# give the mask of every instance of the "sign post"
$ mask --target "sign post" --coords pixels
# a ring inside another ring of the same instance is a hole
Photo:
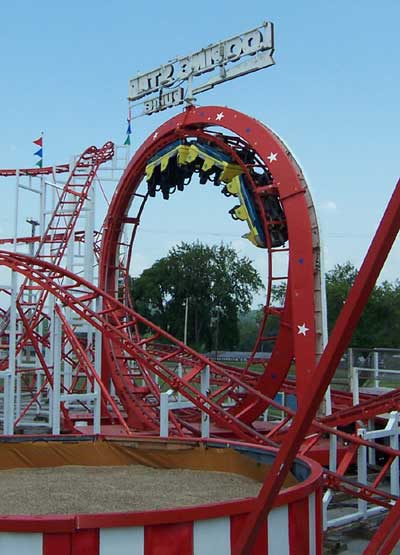
[[[273,55],[274,46],[273,23],[265,22],[260,26],[225,40],[208,46],[188,56],[176,58],[161,66],[149,72],[139,74],[129,80],[128,98],[134,119],[142,115],[149,115],[186,102],[190,104],[195,100],[195,95],[211,89],[216,85],[252,72],[274,65]],[[205,74],[209,74],[206,80],[198,79]],[[187,90],[181,85],[187,81]],[[139,113],[135,114],[135,109],[139,109]],[[151,98],[145,98],[152,94]]]

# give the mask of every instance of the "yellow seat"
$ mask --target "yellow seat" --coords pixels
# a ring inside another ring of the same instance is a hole
[[[242,203],[241,205],[237,207],[234,211],[236,217],[241,220],[244,221],[250,222],[250,220],[248,212],[246,208]]]
[[[238,196],[240,189],[240,182],[237,176],[234,179],[229,182],[226,186],[228,192],[235,196]]]
[[[165,171],[168,165],[169,161],[169,160],[173,154],[170,153],[172,152],[170,152],[165,155],[161,157],[160,162],[160,166],[161,172]]]
[[[153,161],[155,162],[149,163],[146,167],[145,172],[146,176],[146,180],[149,181],[151,178],[154,172],[154,170],[156,166],[158,163],[158,161]]]
[[[224,163],[224,169],[219,179],[225,183],[228,183],[232,181],[235,177],[237,177],[243,173],[243,170],[240,165],[236,164],[226,163]]]
[[[194,162],[195,160],[198,156],[200,151],[196,145],[192,144],[191,146],[190,144],[189,150],[187,154],[186,163],[189,163],[187,164]]]
[[[190,147],[187,145],[180,145],[177,150],[178,150],[177,155],[177,161],[178,165],[182,165],[187,163],[188,153],[189,155]]]

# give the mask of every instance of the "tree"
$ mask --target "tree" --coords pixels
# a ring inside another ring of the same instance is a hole
[[[240,257],[232,247],[222,244],[215,246],[204,245],[199,242],[191,243],[182,243],[170,250],[167,256],[157,261],[137,278],[131,278],[131,289],[135,307],[138,312],[173,335],[182,339],[186,298],[189,304],[188,331],[188,343],[199,349],[228,348],[236,347],[238,342],[238,315],[250,308],[253,294],[263,286],[260,277],[247,257]]]
[[[351,342],[351,346],[371,348],[378,347],[394,348],[399,347],[400,339],[400,283],[397,279],[393,284],[387,281],[375,286],[362,315]],[[333,270],[326,274],[326,283],[328,314],[328,327],[331,332],[357,274],[357,269],[349,261],[342,265],[336,265]]]
[[[238,350],[243,351],[252,351],[256,343],[258,337],[264,314],[264,306],[260,305],[258,309],[254,309],[239,315],[239,339]],[[275,314],[269,314],[263,333],[263,337],[275,337],[278,335],[279,327],[279,317]],[[266,352],[271,352],[273,344],[271,341],[261,341],[257,348],[259,351]]]
[[[342,265],[338,264],[330,271],[325,275],[328,312],[328,329],[330,333],[334,326],[334,325],[357,275],[357,270],[351,262],[347,262]]]
[[[239,336],[238,351],[250,351],[253,349],[255,342],[257,338],[259,328],[262,315],[261,310],[254,310],[254,309],[244,313],[239,314]]]
[[[398,348],[400,341],[400,280],[392,283],[387,281],[375,286],[361,317],[351,341],[351,346],[361,348],[372,348],[377,347]],[[328,328],[331,332],[358,273],[357,269],[350,261],[343,264],[338,264],[326,274],[326,286],[328,321]],[[286,297],[286,284],[281,284],[273,287],[272,294],[272,300],[279,305],[283,305]]]

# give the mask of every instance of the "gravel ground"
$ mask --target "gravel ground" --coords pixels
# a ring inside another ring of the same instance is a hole
[[[156,469],[141,465],[94,467],[84,466],[66,466],[62,467],[0,470],[0,515],[22,514],[27,515],[140,511],[189,506],[254,496],[258,494],[261,484],[254,480],[240,475],[222,472],[198,471],[183,469]]]
[[[377,518],[371,518],[365,521],[357,522],[339,529],[332,529],[325,533],[325,544],[324,555],[359,555],[363,554],[381,521],[382,517]],[[390,555],[400,555],[400,545],[398,545],[391,551]]]

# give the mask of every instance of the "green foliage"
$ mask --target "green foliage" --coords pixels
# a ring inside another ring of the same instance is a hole
[[[183,338],[185,306],[187,297],[189,302],[188,321],[188,343],[198,349],[231,348],[237,348],[239,338],[238,325],[238,314],[249,310],[253,294],[262,287],[261,279],[247,257],[239,257],[234,249],[224,244],[210,247],[199,242],[191,243],[182,243],[170,250],[167,256],[159,260],[137,278],[131,278],[131,286],[135,307],[145,317],[177,337]]]
[[[365,308],[351,342],[351,346],[371,348],[376,347],[399,347],[400,337],[400,283],[397,279],[393,284],[386,281],[375,287]],[[336,265],[326,276],[326,284],[328,311],[328,326],[331,331],[357,274],[357,270],[349,261],[342,265]]]
[[[286,283],[279,283],[281,284],[273,285],[272,288],[272,300],[275,304],[279,306],[283,306],[285,301],[286,293]]]
[[[232,248],[223,244],[212,247],[197,243],[182,243],[169,251],[168,255],[143,272],[141,276],[131,280],[135,307],[142,315],[179,338],[183,338],[184,318],[186,297],[189,301],[188,338],[189,344],[200,350],[225,349],[252,350],[257,337],[259,324],[262,318],[262,309],[250,310],[252,295],[263,286],[259,276],[247,257],[240,258]],[[351,346],[370,348],[377,347],[398,348],[400,341],[400,280],[392,283],[386,281],[375,287],[351,341]],[[326,285],[328,309],[328,327],[331,332],[357,274],[357,269],[352,263],[339,264],[326,274]],[[274,287],[272,294],[274,304],[282,306],[286,293],[286,283]],[[276,335],[279,323],[277,317],[270,316],[265,335]]]
[[[240,313],[238,327],[239,325],[239,336],[238,351],[251,351],[255,343],[257,337],[260,321],[260,317],[261,315],[259,310],[251,310],[241,314]]]
[[[251,351],[255,344],[263,317],[264,307],[260,306],[258,309],[249,311],[245,313],[240,314],[239,321],[239,341],[238,350],[243,351]],[[270,314],[267,321],[263,336],[275,336],[278,334],[279,324],[279,319],[275,314]],[[271,350],[272,343],[266,342],[262,342],[259,347],[259,350],[267,352]]]

